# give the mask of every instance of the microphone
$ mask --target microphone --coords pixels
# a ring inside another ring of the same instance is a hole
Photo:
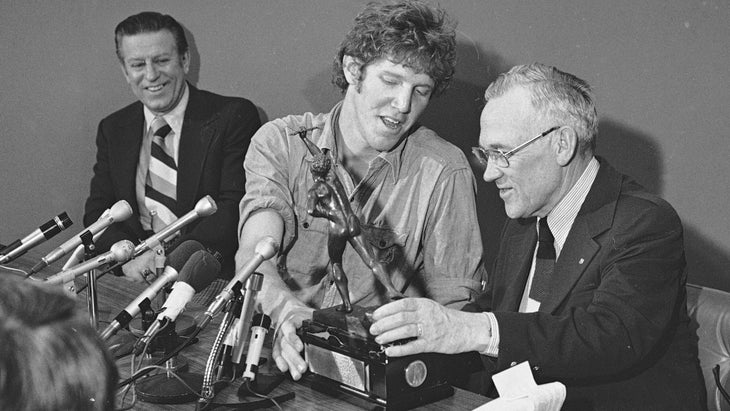
[[[244,381],[247,379],[251,381],[255,380],[255,377],[257,372],[265,337],[271,324],[271,321],[270,317],[264,314],[258,313],[253,317],[251,328],[251,336],[247,356],[245,362],[245,368],[243,374]]]
[[[249,277],[245,284],[244,290],[242,291],[243,297],[239,319],[235,327],[230,330],[229,334],[234,343],[231,354],[231,362],[237,365],[242,365],[242,359],[244,352],[244,346],[243,341],[248,333],[248,329],[251,325],[254,312],[254,306],[258,292],[261,290],[264,279],[263,274],[256,272]]]
[[[106,253],[62,271],[47,278],[45,281],[50,284],[63,284],[72,280],[76,277],[89,271],[97,268],[103,265],[118,262],[123,263],[127,261],[132,257],[134,246],[132,242],[128,240],[121,240],[111,246],[109,251]]]
[[[97,221],[86,228],[86,230],[79,235],[68,240],[60,246],[49,253],[45,256],[34,266],[29,271],[28,276],[36,273],[43,269],[77,247],[82,244],[82,237],[87,231],[93,235],[99,232],[115,222],[124,221],[132,215],[132,209],[128,203],[124,200],[120,200],[110,208],[104,211]]]
[[[9,262],[22,255],[30,249],[43,242],[50,239],[73,224],[66,212],[63,212],[48,221],[22,239],[17,240],[1,250],[0,259],[0,265]]]
[[[206,195],[197,202],[194,209],[179,218],[158,232],[154,234],[136,246],[134,252],[134,258],[149,250],[159,245],[166,239],[188,224],[200,217],[204,217],[214,214],[217,210],[217,205],[210,195]]]
[[[220,271],[220,263],[212,254],[205,250],[200,250],[195,252],[185,264],[179,274],[178,280],[173,286],[172,290],[169,295],[156,319],[149,327],[143,336],[140,338],[135,346],[135,350],[140,349],[153,337],[166,321],[170,322],[175,321],[184,309],[187,303],[191,301],[195,294],[200,292],[213,282],[217,277]]]
[[[166,262],[167,265],[161,275],[123,310],[114,319],[103,331],[100,335],[103,340],[107,340],[122,328],[126,327],[133,318],[141,311],[143,306],[148,305],[157,294],[168,282],[176,280],[179,272],[190,258],[196,252],[205,249],[199,242],[192,240],[185,240],[169,254]]]
[[[216,297],[204,313],[205,318],[201,322],[199,328],[202,329],[221,311],[226,302],[230,300],[234,294],[234,290],[249,278],[263,261],[271,258],[277,253],[279,246],[277,242],[270,236],[265,236],[257,244],[255,248],[255,254],[249,262],[241,269],[221,292]]]

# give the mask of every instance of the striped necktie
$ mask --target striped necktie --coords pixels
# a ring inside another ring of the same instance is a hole
[[[538,231],[538,247],[534,274],[529,297],[536,301],[543,302],[549,291],[555,264],[556,254],[554,246],[554,237],[548,225],[547,217],[539,218]]]
[[[151,153],[145,188],[145,203],[152,216],[152,228],[156,233],[161,227],[155,223],[157,217],[165,226],[178,219],[173,211],[176,204],[177,166],[172,151],[166,143],[165,139],[172,129],[161,116],[155,118],[147,134],[152,136]]]

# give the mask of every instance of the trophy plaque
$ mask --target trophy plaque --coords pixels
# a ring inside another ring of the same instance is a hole
[[[307,320],[297,332],[304,344],[304,358],[312,375],[311,380],[313,388],[327,392],[341,392],[350,394],[383,407],[388,410],[399,410],[408,409],[454,395],[454,388],[447,382],[448,356],[434,353],[421,354],[403,357],[387,357],[384,352],[385,347],[376,343],[373,336],[367,331],[370,325],[369,314],[375,308],[367,309],[353,304],[353,311],[345,314],[339,306],[315,311],[311,321]],[[403,340],[397,343],[404,343],[410,340]]]

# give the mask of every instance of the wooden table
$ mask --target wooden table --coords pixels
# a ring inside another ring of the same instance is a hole
[[[270,395],[277,395],[294,392],[295,398],[280,404],[283,410],[334,410],[338,411],[376,409],[375,405],[345,394],[330,395],[320,392],[303,383],[286,378]],[[106,275],[97,280],[98,320],[98,329],[103,330],[116,315],[148,286],[144,284],[137,284],[112,275]],[[202,374],[223,316],[221,313],[198,335],[199,341],[183,350],[180,355],[189,362],[189,372]],[[421,410],[472,410],[490,399],[455,387],[455,394],[448,398],[417,408]],[[239,378],[217,393],[213,401],[219,403],[226,403],[248,401],[253,399],[238,399],[237,391],[241,383]],[[138,401],[134,405],[134,410],[195,410],[195,403],[177,404],[155,404]],[[30,257],[25,256],[7,265],[24,269],[33,265],[40,257],[30,253]],[[131,355],[119,359],[117,363],[122,380],[129,377]],[[134,341],[135,337],[128,330],[122,330],[109,340],[110,346],[120,341]],[[262,357],[269,357],[267,362],[259,372],[266,373],[278,373],[270,357],[270,351],[266,347]],[[185,314],[190,318],[203,311],[207,305],[189,304]],[[86,291],[77,296],[79,309],[84,313],[88,312]],[[59,264],[54,264],[42,272],[42,276],[51,275],[61,270]],[[122,406],[131,405],[131,392]],[[7,275],[8,271],[0,267],[0,275]],[[164,299],[160,296],[155,302],[160,306]],[[78,278],[77,285],[85,283],[84,279]]]

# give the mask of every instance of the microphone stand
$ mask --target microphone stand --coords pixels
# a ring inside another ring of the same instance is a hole
[[[206,365],[201,386],[201,397],[198,401],[199,404],[209,402],[215,395],[213,378],[216,373],[216,367],[220,367],[219,375],[224,373],[225,359],[218,359],[224,354],[221,349],[225,338],[235,319],[237,308],[241,306],[239,301],[242,297],[240,290],[240,284],[233,288],[234,298],[227,302],[224,309],[225,313],[213,343]]]
[[[191,402],[198,398],[195,388],[202,386],[203,378],[201,374],[187,372],[188,366],[187,361],[174,355],[165,362],[165,371],[140,380],[135,386],[136,393],[142,401],[161,404],[178,404]],[[151,341],[149,349],[154,351],[158,346],[163,350],[162,357],[167,356],[174,353],[180,338],[175,331],[175,321],[170,321],[159,330],[155,339]],[[149,353],[142,353],[147,358],[153,358],[147,363],[157,363],[156,358]]]
[[[96,330],[98,326],[98,306],[97,293],[96,270],[92,269],[85,274],[88,288],[87,295],[87,306],[89,314],[90,325]],[[97,252],[96,247],[93,241],[93,235],[88,231],[84,231],[80,236],[84,249],[84,259],[89,260],[97,256]]]
[[[257,293],[261,289],[263,282],[263,275],[256,272],[247,279],[243,295],[240,290],[240,282],[233,290],[237,299],[233,304],[229,301],[226,313],[219,328],[219,331],[215,339],[206,365],[201,392],[202,397],[198,401],[199,407],[211,402],[215,395],[214,374],[225,375],[229,361],[234,364],[239,364],[243,345],[245,341],[253,312],[253,308]],[[234,344],[229,360],[227,351],[221,349],[226,335],[230,332]],[[232,328],[236,315],[237,306],[241,307],[237,326]],[[236,370],[233,366],[232,381],[236,376]],[[218,372],[214,371],[217,366],[219,368]]]
[[[181,313],[175,321],[168,321],[161,323],[164,327],[156,332],[148,341],[147,349],[143,353],[147,364],[155,364],[160,362],[159,360],[167,356],[180,344],[185,340],[182,336],[190,335],[195,326],[188,326],[193,320]],[[156,320],[161,311],[156,311],[151,304],[141,311],[139,319],[135,318],[130,321],[129,330],[136,338],[131,344],[131,350],[136,354],[140,354],[140,350],[145,349],[140,338]],[[165,361],[169,377],[171,371],[186,370],[189,362],[180,354],[172,357]],[[158,301],[157,307],[162,306],[168,297],[173,284],[169,282],[156,297]],[[163,253],[163,258],[157,268],[158,276],[162,274],[164,268],[164,252],[161,248],[156,253]],[[184,333],[178,330],[181,322],[186,325]]]
[[[220,333],[226,336],[219,354],[216,355],[217,361],[216,380],[219,381],[227,380],[232,381],[236,378],[236,370],[233,365],[232,360],[232,353],[237,345],[237,335],[235,331],[237,325],[240,321],[243,303],[243,297],[238,293],[227,307],[227,312],[223,320],[219,330]]]

